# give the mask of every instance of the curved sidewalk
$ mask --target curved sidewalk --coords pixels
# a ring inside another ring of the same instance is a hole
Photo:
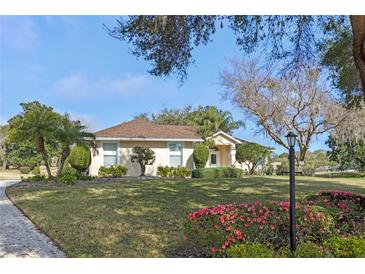
[[[0,258],[9,257],[21,257],[25,258],[30,257],[45,257],[50,258],[65,257],[65,255],[53,244],[49,238],[38,230],[12,203],[7,197],[5,193],[5,188],[17,182],[18,181],[8,181],[0,180]]]

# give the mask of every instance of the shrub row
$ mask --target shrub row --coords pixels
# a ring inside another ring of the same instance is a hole
[[[192,177],[195,178],[240,178],[244,176],[244,171],[240,169],[231,167],[221,167],[217,168],[199,168],[192,171]]]
[[[182,166],[180,167],[179,167],[160,166],[157,169],[157,175],[162,177],[169,178],[186,178],[191,176],[191,171],[187,168]]]
[[[226,256],[232,258],[264,258],[285,257],[308,258],[326,258],[365,258],[365,240],[359,237],[348,237],[348,238],[336,236],[332,236],[322,244],[317,244],[313,242],[306,242],[299,244],[295,253],[292,253],[286,248],[275,250],[270,246],[258,243],[252,243],[248,242],[243,244],[233,245],[226,250]]]
[[[100,173],[98,173],[100,177],[106,177],[119,178],[124,176],[127,174],[128,168],[124,166],[120,165],[116,165],[118,166],[104,167],[100,167],[99,172]]]

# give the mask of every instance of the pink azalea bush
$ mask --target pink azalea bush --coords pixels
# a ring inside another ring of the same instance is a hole
[[[320,191],[317,195],[308,196],[305,200],[306,203],[310,205],[314,205],[322,207],[328,210],[328,212],[336,219],[336,224],[337,232],[345,234],[348,233],[353,234],[354,231],[365,232],[365,196],[352,193],[353,192],[347,192],[331,190]]]
[[[258,201],[253,203],[229,204],[225,204],[210,208],[202,208],[188,214],[188,219],[184,225],[184,228],[186,240],[191,241],[196,244],[205,249],[207,255],[220,256],[225,254],[228,247],[243,243],[255,243],[264,244],[276,250],[287,247],[289,243],[289,202],[285,201],[279,202],[272,202],[265,204]],[[360,205],[365,197],[353,194],[334,192],[322,192],[317,195],[315,199],[306,199],[296,204],[297,212],[297,239],[298,243],[309,241],[316,243],[320,243],[334,233],[337,220],[328,208],[335,207],[340,213],[354,208],[348,200],[359,202]],[[327,203],[328,207],[323,205]]]

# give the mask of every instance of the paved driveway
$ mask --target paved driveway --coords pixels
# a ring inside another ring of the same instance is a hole
[[[10,185],[15,183],[17,181],[8,181],[0,180],[0,258],[5,257],[64,257],[64,254],[58,248],[54,246],[49,238],[45,235],[37,230],[33,224],[15,207],[5,194],[5,188]]]

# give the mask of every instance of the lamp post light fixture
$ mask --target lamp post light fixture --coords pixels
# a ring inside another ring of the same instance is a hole
[[[290,181],[290,248],[293,253],[296,249],[296,223],[295,192],[295,151],[294,147],[296,143],[296,140],[297,136],[293,132],[289,132],[286,137],[288,142],[289,150],[289,159]]]

